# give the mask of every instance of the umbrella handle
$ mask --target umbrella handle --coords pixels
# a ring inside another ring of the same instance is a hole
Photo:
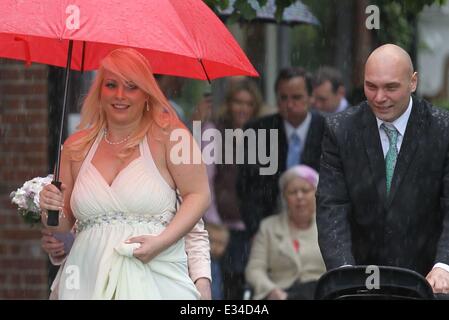
[[[48,210],[48,214],[47,223],[48,226],[58,226],[59,224],[59,211],[55,210]],[[61,189],[61,184],[63,184],[59,181],[52,181],[52,184],[56,186],[60,191]]]

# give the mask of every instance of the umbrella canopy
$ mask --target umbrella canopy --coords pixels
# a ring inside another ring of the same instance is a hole
[[[280,23],[289,25],[302,24],[308,24],[319,25],[319,21],[312,13],[305,4],[300,1],[296,1],[296,2],[284,9],[282,17]],[[275,0],[267,0],[266,4],[261,7],[259,3],[255,0],[248,0],[248,2],[251,6],[256,12],[256,17],[255,19],[263,21],[272,22],[277,22],[275,17],[276,9]],[[229,6],[225,9],[219,11],[221,16],[228,16],[232,14],[235,0],[229,0]]]
[[[200,0],[135,0],[131,1],[113,0],[28,0],[24,1],[12,0],[1,0],[0,8],[0,57],[3,57],[64,67],[67,63],[69,40],[73,40],[71,68],[78,70],[92,70],[97,69],[102,58],[117,47],[133,47],[147,57],[155,73],[201,79],[213,79],[226,76],[237,75],[257,76],[258,74],[228,30],[214,13]]]

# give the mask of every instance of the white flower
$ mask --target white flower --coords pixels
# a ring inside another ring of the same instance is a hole
[[[18,212],[24,217],[25,221],[32,224],[36,222],[40,219],[39,194],[44,186],[51,183],[53,179],[53,175],[51,174],[46,177],[36,177],[24,183],[23,186],[10,194],[11,201],[18,206]]]
[[[12,202],[19,206],[21,208],[27,208],[26,199],[26,192],[19,188],[16,192],[14,192],[11,194],[13,198],[12,197]]]

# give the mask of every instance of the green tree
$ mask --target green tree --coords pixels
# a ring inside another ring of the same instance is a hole
[[[396,17],[400,11],[407,16],[408,15],[416,15],[427,5],[431,5],[435,3],[441,5],[445,4],[447,0],[401,0],[397,1],[385,0],[373,0],[371,4],[377,5],[385,12],[385,16],[392,20],[396,14]],[[233,7],[233,15],[236,17],[251,20],[256,17],[256,13],[250,4],[248,0],[235,0]],[[276,8],[276,16],[279,22],[281,20],[282,14],[285,8],[298,1],[299,0],[275,0]],[[230,2],[229,0],[204,0],[205,3],[216,12],[219,9],[223,10],[229,6]],[[302,2],[313,8],[317,8],[317,4],[322,7],[328,6],[323,1],[309,0],[302,0]],[[260,6],[264,6],[267,2],[267,0],[254,0],[258,2]]]
[[[398,1],[380,0],[376,0],[372,2],[379,7],[381,16],[380,18],[382,26],[376,33],[377,39],[379,43],[395,43],[410,51],[412,45],[415,29],[414,31],[414,26],[417,16],[423,9],[427,5],[437,4],[441,6],[445,4],[448,0],[402,0]],[[388,29],[388,32],[383,31]]]
[[[372,0],[370,4],[377,5],[380,9],[382,28],[375,32],[379,43],[393,42],[405,48],[410,48],[414,36],[413,23],[418,15],[426,5],[431,5],[435,3],[441,5],[445,4],[448,0],[399,0],[395,1],[387,0]],[[329,15],[329,8],[339,4],[331,0],[302,0],[303,3],[307,5],[322,23],[323,32],[320,36],[332,35],[332,32],[325,32],[327,28],[336,21]],[[256,13],[254,9],[250,4],[248,0],[235,0],[233,7],[233,12],[229,20],[231,23],[241,19],[250,21],[256,17]],[[276,17],[279,22],[285,9],[298,0],[275,0],[276,8]],[[226,9],[229,5],[231,0],[205,0],[205,3],[216,12],[220,9]],[[268,0],[256,0],[261,7],[266,4]],[[383,31],[388,29],[388,32]]]

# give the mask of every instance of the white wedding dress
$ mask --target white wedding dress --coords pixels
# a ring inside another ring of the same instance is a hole
[[[160,174],[153,160],[146,138],[139,145],[140,157],[134,160],[120,172],[110,186],[91,162],[102,136],[100,133],[83,163],[74,186],[70,203],[73,213],[77,220],[77,234],[74,244],[59,276],[58,299],[199,299],[200,296],[188,274],[187,260],[183,238],[145,265],[131,254],[137,244],[125,244],[124,241],[131,237],[148,234],[156,235],[163,231],[174,215],[176,203],[176,193],[166,182]]]

